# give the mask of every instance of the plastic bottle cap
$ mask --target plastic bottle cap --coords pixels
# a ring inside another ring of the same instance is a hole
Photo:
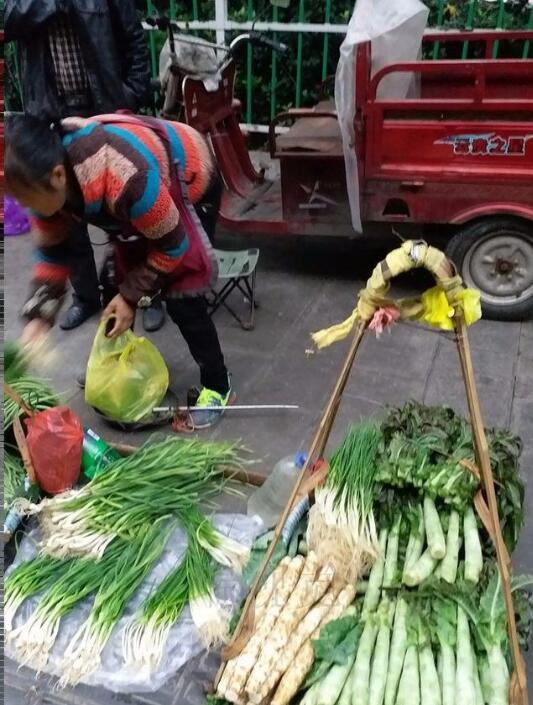
[[[302,469],[307,459],[307,455],[302,452],[300,452],[296,454],[294,461],[295,465],[298,469]]]

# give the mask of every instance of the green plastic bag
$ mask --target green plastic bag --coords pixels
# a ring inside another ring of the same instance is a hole
[[[138,421],[149,415],[154,407],[161,402],[168,388],[169,374],[164,360],[157,348],[146,338],[136,336],[129,330],[115,338],[108,338],[105,334],[108,321],[102,321],[96,334],[87,366],[85,397],[87,403],[113,419],[126,422]]]

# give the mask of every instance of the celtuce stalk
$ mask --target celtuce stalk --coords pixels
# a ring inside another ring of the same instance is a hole
[[[263,620],[268,616],[268,609],[270,601],[273,595],[277,596],[280,592],[284,576],[291,561],[290,557],[284,557],[265,582],[257,595],[255,611],[254,630],[256,633],[260,630]],[[219,698],[227,699],[228,691],[240,663],[238,656],[227,662],[221,677],[217,686],[217,694]],[[245,652],[253,647],[254,637],[248,643],[243,651]],[[253,656],[252,658],[252,668],[253,666]]]
[[[387,542],[386,556],[383,577],[383,588],[389,588],[393,585],[397,578],[398,562],[399,541],[401,524],[402,519],[401,514],[399,514],[391,529]]]
[[[450,513],[446,544],[446,554],[441,564],[440,577],[450,584],[454,584],[457,576],[459,550],[461,545],[460,536],[460,518],[457,510],[452,510]]]
[[[316,628],[301,642],[301,632],[300,627],[295,633],[288,645],[287,655],[284,652],[284,662],[278,665],[278,672],[272,677],[273,685],[280,679],[275,691],[271,699],[271,705],[288,705],[304,681],[314,661],[314,650],[312,644],[313,639],[318,638],[321,629],[331,622],[341,617],[353,600],[355,592],[352,586],[348,586],[339,593],[335,602],[331,608],[325,612]],[[314,611],[316,606],[309,614]]]

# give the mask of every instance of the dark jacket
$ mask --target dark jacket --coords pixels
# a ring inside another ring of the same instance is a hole
[[[46,28],[46,23],[60,11],[68,11],[78,33],[86,67],[93,104],[92,114],[106,113],[125,108],[135,111],[145,103],[149,95],[150,79],[148,52],[143,30],[136,13],[134,0],[6,0],[4,18],[6,41],[18,41],[22,73],[24,110],[30,114],[45,115],[53,118],[64,117],[68,112],[57,96],[54,84],[52,62]]]

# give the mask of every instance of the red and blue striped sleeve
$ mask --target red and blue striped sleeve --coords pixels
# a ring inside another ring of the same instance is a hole
[[[138,173],[130,179],[120,197],[115,204],[115,212],[121,219],[129,221],[135,230],[146,237],[150,242],[147,259],[129,272],[120,287],[121,294],[134,305],[144,295],[152,296],[164,286],[169,276],[175,273],[181,265],[189,247],[189,239],[181,223],[178,210],[167,187],[160,177],[158,172],[152,170]]]
[[[22,309],[22,315],[29,320],[37,318],[42,318],[53,324],[62,302],[70,274],[67,242],[70,219],[61,213],[51,218],[43,218],[34,214],[31,216],[33,237],[36,243],[33,262],[29,296]]]

